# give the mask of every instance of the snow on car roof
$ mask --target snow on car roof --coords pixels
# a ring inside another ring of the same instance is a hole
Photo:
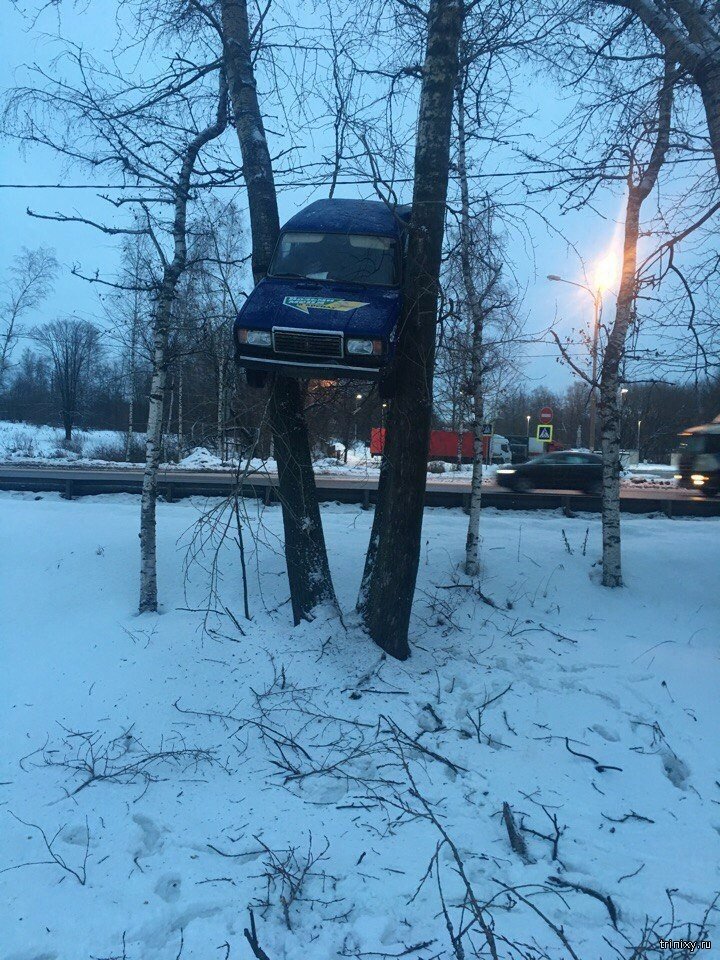
[[[316,201],[293,216],[283,227],[283,231],[295,231],[363,234],[386,236],[398,236],[409,215],[409,206],[399,206],[393,209],[383,202],[351,199],[324,199]]]

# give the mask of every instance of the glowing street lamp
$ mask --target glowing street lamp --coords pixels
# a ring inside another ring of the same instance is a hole
[[[587,292],[593,298],[594,313],[593,317],[592,362],[592,381],[590,399],[589,446],[592,451],[595,447],[597,396],[595,384],[597,373],[599,328],[602,305],[602,291],[611,287],[617,280],[618,270],[617,259],[611,252],[598,261],[595,272],[595,289],[566,279],[554,274],[548,275],[546,279],[575,286]]]
[[[608,253],[598,261],[595,271],[595,287],[599,292],[610,289],[617,284],[619,272],[619,266],[617,258],[614,253]]]
[[[530,423],[531,417],[530,415],[526,415],[527,427],[527,434],[528,438],[530,434]]]

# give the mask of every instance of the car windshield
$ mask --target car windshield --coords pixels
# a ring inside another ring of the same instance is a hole
[[[696,434],[688,437],[686,441],[680,443],[680,450],[681,454],[689,454],[696,455],[705,452],[706,438],[703,434]]]
[[[309,233],[285,233],[281,237],[269,271],[272,277],[297,277],[315,280],[327,280],[372,285],[398,285],[396,254],[396,242],[390,238],[360,235]]]
[[[704,453],[715,454],[720,453],[720,434],[714,433],[699,433],[689,436],[679,444],[680,455],[699,455]]]

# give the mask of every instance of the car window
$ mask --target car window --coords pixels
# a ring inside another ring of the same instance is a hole
[[[310,279],[359,283],[367,285],[395,285],[399,282],[396,253],[396,244],[394,239],[374,236],[312,233],[286,233],[281,236],[269,271],[271,276],[282,277],[300,277]]]
[[[680,453],[696,454],[704,453],[705,447],[706,437],[701,434],[690,435],[685,441],[680,442]]]

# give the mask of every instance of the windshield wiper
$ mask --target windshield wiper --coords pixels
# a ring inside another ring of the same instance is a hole
[[[270,274],[271,278],[288,279],[299,279],[308,281],[313,282],[320,282],[305,275],[300,274],[296,273],[284,273],[280,274],[276,273],[277,274]]]

